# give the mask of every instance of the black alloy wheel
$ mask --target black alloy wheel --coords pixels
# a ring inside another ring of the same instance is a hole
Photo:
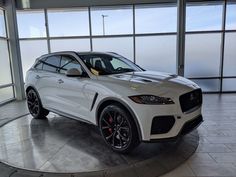
[[[122,153],[127,153],[134,149],[139,143],[137,128],[133,120],[133,119],[127,111],[121,106],[117,104],[113,104],[115,105],[110,105],[104,108],[104,109],[101,114],[100,118],[100,122],[99,124],[101,133],[105,141],[114,151]]]
[[[37,119],[44,118],[49,114],[49,111],[43,108],[39,97],[36,91],[32,89],[30,89],[27,93],[27,103],[29,111],[32,116]]]

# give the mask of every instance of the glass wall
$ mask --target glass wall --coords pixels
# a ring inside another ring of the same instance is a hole
[[[22,38],[33,38],[46,37],[45,21],[44,12],[45,11],[40,10],[37,10],[33,11],[18,11],[17,16],[18,29],[19,37]]]
[[[222,31],[221,33],[223,20],[222,16],[223,12],[223,1],[211,2],[204,1],[206,2],[201,2],[187,3],[186,12],[186,25],[185,48],[185,77],[190,78],[195,82],[200,85],[204,91],[210,92],[215,91],[220,91],[221,60]]]
[[[136,63],[141,66],[145,69],[150,70],[167,72],[172,73],[176,73],[176,42],[177,20],[177,8],[176,4],[152,4],[148,5],[139,5],[135,6],[135,31],[137,35],[135,39],[136,45]]]
[[[161,35],[159,36],[154,36],[136,37],[136,63],[146,69],[150,70],[174,73],[176,73],[176,35]]]
[[[45,16],[45,14],[43,10],[37,10],[29,11],[31,10],[27,10],[25,11],[17,11],[17,18],[18,30],[20,41],[21,58],[22,62],[23,74],[24,79],[27,71],[33,64],[34,63],[36,58],[44,54],[48,53],[48,49],[46,37]]]
[[[51,50],[52,52],[65,51],[90,51],[90,40],[89,38],[69,39],[64,38],[62,39],[54,39],[50,40]]]
[[[92,43],[93,51],[110,52],[114,52],[124,56],[134,62],[134,57],[133,28],[133,6],[116,6],[114,7],[95,7],[91,8],[91,21],[92,39]]]
[[[133,61],[134,56],[133,55],[133,38],[131,37],[117,37],[113,38],[97,38],[93,39],[93,49],[94,51],[109,52],[115,52]]]
[[[88,16],[89,16],[88,12],[88,8],[80,8],[79,9],[75,9],[55,10],[50,10],[49,9],[48,14],[49,36],[52,37],[71,36],[88,36],[89,34],[89,23]]]
[[[224,59],[223,78],[224,76],[223,83],[223,91],[236,91],[236,2],[234,1],[228,1],[226,12],[227,12],[226,17],[226,21],[225,42]]]
[[[0,8],[0,104],[6,101],[10,100],[14,98],[13,85],[14,87],[12,80],[11,68],[10,61],[8,45],[8,39],[7,32],[5,24],[5,14],[4,10]]]
[[[172,32],[176,32],[177,30],[177,9],[176,4],[153,4],[151,5],[139,5],[135,7],[135,30],[137,34],[160,33]]]
[[[220,58],[221,38],[221,34],[215,33],[210,33],[208,34],[187,34],[186,36],[185,61],[185,76],[188,77],[192,78],[197,77],[203,77],[201,78],[208,77],[219,77],[220,75]]]
[[[192,31],[204,31],[221,30],[222,26],[222,18],[223,2],[217,3],[214,2],[212,3],[206,1],[202,3],[200,2],[193,3],[189,3],[187,4],[186,13],[186,30],[187,32]]]
[[[120,54],[133,61],[145,69],[173,73],[177,73],[176,43],[177,35],[177,7],[176,3],[161,3],[157,4],[152,4],[94,7],[55,9],[17,11],[17,16],[24,77],[29,67],[34,63],[35,59],[41,55],[49,52],[64,51],[94,51],[115,52]],[[204,91],[210,92],[227,91],[236,91],[236,71],[235,67],[236,61],[236,46],[235,42],[236,38],[236,2],[228,0],[225,14],[224,7],[225,1],[221,0],[219,1],[187,1],[186,11],[185,38],[185,67],[184,76],[191,79],[202,87]],[[5,32],[3,27],[0,32],[3,37]],[[0,25],[2,25],[2,20],[0,17]]]
[[[5,22],[4,12],[1,8],[0,10],[0,36],[2,37],[6,37],[6,33]]]
[[[176,73],[176,43],[177,17],[177,9],[176,4],[158,5],[151,5],[124,6],[104,7],[79,8],[61,9],[35,10],[17,11],[17,19],[19,32],[21,53],[23,68],[23,73],[25,78],[26,72],[34,62],[36,58],[43,54],[50,52],[63,51],[91,51],[114,52],[118,53],[142,66],[144,69],[159,70],[166,72]],[[161,22],[161,18],[166,18],[165,22]],[[153,13],[152,17],[149,13]],[[146,62],[148,57],[149,62]]]
[[[133,15],[132,6],[123,6],[121,7],[101,7],[91,8],[91,17],[92,31],[92,35],[114,35],[129,34],[133,34]]]
[[[48,53],[47,42],[46,40],[21,40],[20,43],[21,54],[23,70],[23,74],[24,78],[27,71],[34,63],[36,58],[37,58],[42,55]]]

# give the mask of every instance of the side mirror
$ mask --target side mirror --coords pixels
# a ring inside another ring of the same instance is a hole
[[[82,76],[82,74],[79,70],[75,68],[72,68],[66,71],[66,76],[71,77],[78,77]]]

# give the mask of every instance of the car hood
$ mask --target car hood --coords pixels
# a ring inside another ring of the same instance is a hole
[[[144,71],[140,72],[132,72],[117,74],[106,76],[99,76],[98,79],[99,81],[103,81],[103,84],[113,84],[117,85],[112,87],[114,90],[118,89],[117,92],[124,88],[128,88],[128,90],[132,90],[133,92],[137,92],[143,94],[147,93],[151,94],[155,94],[157,92],[162,95],[163,95],[167,94],[171,92],[174,93],[185,92],[190,91],[194,89],[199,88],[195,83],[185,78],[178,76],[174,74],[170,74],[161,72],[149,71]]]

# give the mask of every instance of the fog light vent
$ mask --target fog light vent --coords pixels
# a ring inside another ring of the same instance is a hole
[[[154,117],[152,121],[151,134],[159,134],[168,133],[173,126],[175,122],[175,120],[174,116],[156,116],[158,117]]]

